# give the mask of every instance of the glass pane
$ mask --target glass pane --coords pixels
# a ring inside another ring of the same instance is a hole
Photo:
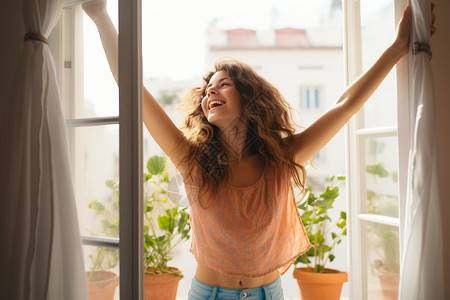
[[[119,250],[117,249],[93,246],[84,246],[86,277],[88,288],[88,300],[94,300],[99,299],[118,300],[119,298]]]
[[[371,223],[367,223],[365,227],[366,245],[364,250],[366,254],[367,286],[367,300],[396,300],[398,292],[400,262],[399,253],[399,243],[398,228],[381,224]]]
[[[367,70],[383,52],[393,41],[395,32],[394,11],[393,0],[384,0],[380,1],[366,0],[361,0],[361,28],[362,50],[362,60],[363,70]],[[364,108],[364,127],[396,126],[397,115],[396,92],[396,84],[395,67],[373,95]]]
[[[383,215],[398,218],[398,172],[397,143],[397,137],[393,137],[366,138],[365,144],[366,188],[366,200],[363,212],[367,213]]]
[[[97,28],[90,18],[83,12],[83,79],[84,91],[80,98],[76,100],[73,114],[74,118],[89,118],[103,116],[116,116],[119,114],[118,105],[118,87],[110,70],[109,66],[98,32]],[[118,26],[118,4],[117,0],[112,0],[107,2],[107,10],[117,30]]]
[[[118,222],[119,215],[118,202],[119,156],[118,136],[119,134],[119,125],[109,125],[107,126],[97,126],[76,128],[69,131],[71,140],[74,145],[71,149],[75,150],[71,153],[74,185],[81,235],[90,236],[97,236],[118,237],[119,233]]]

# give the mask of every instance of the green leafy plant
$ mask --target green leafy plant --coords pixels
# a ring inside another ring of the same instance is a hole
[[[383,215],[393,217],[398,217],[398,206],[397,204],[398,196],[384,193],[378,193],[375,191],[367,189],[367,212],[369,213]],[[398,183],[398,173],[394,171],[390,173],[380,162],[375,164],[366,166],[366,172],[371,175],[373,180],[377,182],[383,179],[391,179],[392,182],[396,184]],[[388,183],[385,180],[383,183],[384,184]]]
[[[369,239],[370,245],[378,257],[372,261],[371,265],[374,270],[378,270],[382,268],[386,271],[398,274],[400,267],[399,245],[398,238],[398,229],[391,226],[380,224],[373,224],[368,228],[368,232],[374,234],[375,238]],[[399,198],[395,195],[385,194],[378,193],[369,189],[367,191],[367,213],[372,214],[383,215],[393,217],[398,217],[398,207],[397,202]],[[396,171],[390,172],[380,163],[366,166],[366,172],[372,176],[374,181],[378,181],[382,179],[391,179],[393,183],[398,183],[398,175]]]
[[[165,159],[160,156],[151,156],[147,162],[147,173],[144,174],[147,188],[145,200],[144,231],[145,273],[151,274],[161,274],[168,273],[177,276],[183,276],[166,265],[172,258],[169,253],[180,243],[190,238],[190,228],[189,215],[187,211],[187,207],[181,208],[173,203],[170,199],[168,191],[169,178],[165,169]]]
[[[98,235],[109,237],[119,237],[119,221],[118,217],[119,201],[119,185],[113,180],[106,180],[105,185],[113,190],[113,195],[108,202],[112,202],[112,208],[110,209],[103,203],[96,199],[88,203],[88,208],[94,211],[97,216],[101,218],[101,230],[97,233],[90,233],[95,236]],[[95,253],[88,256],[91,263],[91,276],[95,276],[96,272],[109,270],[115,268],[119,259],[119,252],[115,249],[104,247],[97,247]],[[95,280],[95,278],[87,278],[91,280]]]
[[[297,258],[294,263],[296,267],[301,263],[307,265],[308,271],[321,273],[325,272],[325,266],[328,262],[332,262],[335,258],[334,253],[335,248],[342,240],[342,236],[347,235],[347,229],[346,212],[341,211],[337,220],[333,221],[328,214],[329,210],[333,208],[334,201],[339,195],[339,187],[329,185],[323,193],[319,194],[313,191],[311,187],[307,185],[305,196],[297,204],[303,224],[305,228],[310,242],[313,246],[306,252]],[[345,176],[334,176],[330,177],[330,182],[345,180]]]
[[[374,260],[371,265],[373,269],[378,270],[382,268],[386,271],[397,274],[399,274],[400,266],[399,246],[398,237],[398,231],[394,227],[386,225],[379,224],[375,224],[370,227],[370,232],[374,233],[378,238],[378,239],[375,245],[372,241],[371,243],[375,252],[378,254],[378,258]]]
[[[168,189],[170,181],[165,168],[166,165],[164,157],[155,155],[149,158],[146,165],[147,172],[144,175],[144,190],[145,194],[144,203],[144,234],[145,272],[149,274],[160,274],[167,273],[182,277],[183,276],[166,265],[172,258],[169,253],[180,243],[190,238],[189,234],[190,230],[189,215],[186,207],[182,208],[170,199]],[[119,226],[118,213],[114,214],[102,203],[96,199],[87,204],[89,208],[94,210],[101,218],[102,231],[97,235],[113,237],[119,236]],[[92,271],[111,269],[116,266],[119,258],[118,250],[108,248],[98,247],[96,255],[90,255],[90,259],[92,263]],[[119,183],[112,180],[108,180],[104,183],[113,191],[114,210],[118,210],[119,206]]]

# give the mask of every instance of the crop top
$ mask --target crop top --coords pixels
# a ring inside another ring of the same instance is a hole
[[[282,275],[287,271],[297,257],[307,251],[311,246],[296,206],[290,173],[286,172],[282,175],[269,168],[265,167],[261,176],[257,182],[251,186],[241,188],[230,186],[220,192],[215,198],[204,202],[209,203],[208,208],[203,208],[198,200],[199,183],[200,177],[194,171],[185,181],[185,187],[190,207],[190,219],[192,231],[192,237],[190,249],[198,263],[229,276],[235,276],[252,278],[263,276],[277,269]]]

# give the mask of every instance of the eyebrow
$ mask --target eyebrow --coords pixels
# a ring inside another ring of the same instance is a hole
[[[225,80],[230,79],[229,77],[224,77],[220,79],[219,79],[218,83],[219,83]],[[210,87],[212,84],[213,83],[209,83],[206,87],[206,89]]]

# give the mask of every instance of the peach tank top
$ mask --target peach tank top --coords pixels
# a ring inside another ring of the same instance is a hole
[[[276,175],[275,171],[266,167],[260,179],[252,186],[241,188],[231,186],[217,195],[216,199],[210,199],[209,205],[205,210],[198,201],[199,177],[193,174],[185,180],[185,187],[190,207],[190,218],[192,230],[192,240],[190,249],[198,263],[229,276],[250,277],[260,277],[278,269],[281,275],[287,271],[297,257],[305,252],[311,247],[297,209],[290,174]]]

